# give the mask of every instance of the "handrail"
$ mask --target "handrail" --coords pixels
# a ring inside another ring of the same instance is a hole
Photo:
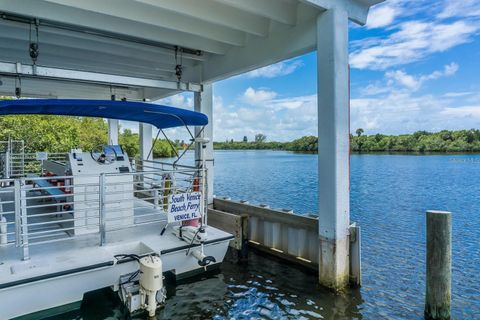
[[[166,221],[168,199],[171,194],[198,191],[205,192],[201,188],[207,185],[202,183],[204,172],[199,168],[171,168],[121,173],[90,174],[77,177],[69,175],[59,176],[32,176],[13,179],[0,179],[0,206],[4,206],[3,216],[7,217],[7,233],[8,243],[0,243],[0,246],[13,245],[22,249],[24,260],[29,258],[29,246],[73,239],[88,235],[98,237],[100,246],[107,242],[109,232]],[[45,181],[57,180],[57,182],[68,181],[67,185],[60,185],[41,183]],[[166,183],[164,179],[169,179],[170,183]],[[204,203],[203,208],[208,207]]]

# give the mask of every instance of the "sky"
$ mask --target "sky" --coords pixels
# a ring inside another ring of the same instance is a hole
[[[366,26],[350,23],[349,42],[351,77],[351,131],[363,128],[366,134],[395,134],[412,133],[419,130],[433,131],[480,128],[480,0],[389,0],[371,9]],[[213,88],[214,100],[214,141],[241,140],[245,135],[251,141],[257,133],[264,133],[269,141],[289,141],[305,135],[317,135],[316,70],[316,53],[314,52],[215,83]],[[160,102],[180,107],[193,108],[192,94],[182,94],[165,99]]]

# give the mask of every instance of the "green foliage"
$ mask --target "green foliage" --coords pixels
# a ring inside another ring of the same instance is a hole
[[[226,142],[213,142],[214,149],[225,150],[285,150],[285,143],[279,142],[255,142],[233,141]]]
[[[424,131],[418,131],[412,134],[406,134],[395,136],[379,134],[371,135],[363,135],[363,130],[357,130],[355,135],[350,134],[350,146],[352,152],[416,152],[420,153],[427,152],[480,152],[480,130],[476,129],[464,130],[452,131],[444,130],[436,133],[432,133]],[[214,148],[227,150],[236,149],[244,150],[249,149],[253,150],[258,149],[285,150],[299,152],[318,152],[318,139],[314,136],[305,136],[290,142],[214,142]]]
[[[317,152],[318,150],[318,138],[314,136],[305,136],[300,138],[286,144],[286,150],[294,151],[299,152]]]
[[[0,117],[0,140],[4,141],[11,137],[12,139],[25,141],[25,152],[47,151],[50,152],[63,152],[68,151],[73,148],[80,148],[84,150],[90,150],[96,145],[106,143],[107,137],[107,125],[102,119],[73,117],[34,115],[17,115]]]
[[[107,144],[108,128],[107,124],[103,119],[87,117],[74,117],[39,115],[12,115],[0,117],[0,141],[5,141],[9,138],[16,140],[21,140],[25,141],[25,152],[28,153],[41,151],[54,152],[67,152],[74,148],[80,148],[83,150],[88,151],[99,145]],[[133,133],[127,129],[119,135],[119,142],[130,157],[134,157],[139,155],[139,137],[137,133]],[[167,141],[162,140],[158,140],[153,151],[155,157],[170,157],[174,155],[174,151]]]
[[[130,157],[134,157],[139,156],[140,152],[139,137],[139,133],[133,133],[130,129],[125,129],[119,136],[119,142],[120,144]],[[175,156],[175,151],[166,140],[158,139],[154,145],[153,154],[153,158],[170,157]]]
[[[139,156],[140,152],[139,139],[139,133],[134,133],[129,129],[125,129],[119,136],[119,142],[120,144],[130,157],[134,157]],[[174,150],[166,140],[162,140],[158,139],[155,144],[153,151],[153,158],[172,157],[176,154]]]
[[[459,130],[455,131],[443,130],[436,133],[432,133],[424,131],[418,131],[412,134],[407,134],[395,136],[383,135],[378,134],[367,136],[351,136],[351,149],[355,152],[447,152],[480,152],[480,130],[474,129],[469,130]]]
[[[267,136],[261,133],[257,134],[255,136],[255,142],[256,142],[259,143],[257,142],[261,143],[265,142],[267,137],[265,137]]]
[[[176,155],[174,150],[166,140],[160,140],[159,138],[155,144],[153,151],[153,157],[155,158],[168,157],[172,157]]]
[[[138,156],[140,152],[139,141],[139,135],[136,133],[132,133],[131,129],[125,129],[119,136],[119,143],[122,147],[129,157],[134,157]]]

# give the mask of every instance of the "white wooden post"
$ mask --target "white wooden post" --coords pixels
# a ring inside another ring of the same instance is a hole
[[[349,276],[349,262],[348,258],[349,246],[348,232],[349,224],[349,94],[348,63],[348,14],[343,8],[336,8],[325,11],[317,18],[318,96],[318,112],[319,160],[318,164],[319,180],[319,283],[333,289],[341,290],[348,284]]]
[[[203,92],[194,92],[194,111],[201,112],[208,116],[208,124],[205,128],[202,136],[209,139],[210,141],[206,146],[203,153],[206,162],[207,178],[207,195],[208,205],[213,204],[213,193],[214,166],[213,141],[213,101],[212,84],[203,84]],[[196,144],[195,149],[195,159],[197,163],[201,163],[202,152],[199,144]],[[195,136],[202,129],[198,126],[195,130]]]
[[[108,144],[116,145],[118,144],[119,124],[119,120],[115,119],[108,119]]]
[[[144,123],[139,123],[139,129],[140,151],[140,158],[142,161],[145,160],[152,160],[153,158],[153,152],[152,152],[149,157],[149,153],[152,147],[152,125]]]

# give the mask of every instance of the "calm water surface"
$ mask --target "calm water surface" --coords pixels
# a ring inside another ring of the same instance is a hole
[[[317,319],[423,319],[425,268],[425,209],[449,210],[453,212],[453,284],[452,311],[453,319],[480,319],[480,155],[352,155],[351,160],[351,220],[359,223],[362,228],[363,288],[340,295],[334,295],[316,286],[316,276],[273,259],[250,253],[248,264],[237,264],[233,258],[227,258],[220,273],[201,278],[194,282],[180,284],[175,287],[158,319]],[[276,151],[217,151],[215,155],[215,193],[219,196],[228,196],[234,199],[245,199],[253,203],[265,203],[276,208],[290,208],[300,214],[317,212],[317,156]],[[118,302],[105,303],[105,302],[86,309],[95,310],[93,318],[122,318]]]
[[[359,223],[362,228],[363,287],[359,290],[358,312],[345,317],[371,319],[422,319],[425,276],[425,210],[430,209],[453,211],[453,264],[452,311],[454,319],[480,319],[480,155],[352,155],[351,160],[351,220]],[[317,155],[264,151],[224,151],[216,153],[216,194],[230,196],[234,199],[242,199],[269,204],[273,207],[290,208],[301,214],[317,211]]]

